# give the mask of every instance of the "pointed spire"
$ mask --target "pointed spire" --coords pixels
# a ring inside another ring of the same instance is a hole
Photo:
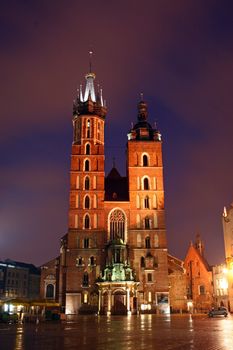
[[[89,52],[89,73],[92,73],[92,58],[93,52],[91,49]]]

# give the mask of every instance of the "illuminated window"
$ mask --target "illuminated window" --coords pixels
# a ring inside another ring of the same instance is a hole
[[[125,238],[126,220],[124,213],[121,210],[117,209],[111,213],[109,220],[110,220],[110,239],[112,240],[116,238],[121,238],[124,242]]]
[[[90,155],[90,144],[86,144],[85,150],[85,154],[88,155]]]
[[[89,196],[86,196],[85,198],[84,205],[85,209],[89,209],[90,207],[90,200]]]
[[[90,169],[90,163],[88,159],[86,160],[85,161],[84,170],[87,171],[91,170]]]
[[[150,239],[150,237],[146,237],[145,241],[145,245],[147,249],[151,248]]]
[[[85,190],[89,190],[90,188],[90,181],[89,177],[85,177],[85,183],[84,184]]]
[[[152,302],[152,292],[149,291],[148,294],[148,302]]]

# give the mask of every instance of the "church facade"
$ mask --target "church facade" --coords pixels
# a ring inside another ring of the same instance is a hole
[[[102,90],[95,88],[95,74],[90,71],[86,76],[86,82],[85,91],[79,90],[73,108],[73,137],[71,158],[70,181],[69,226],[67,234],[62,238],[59,260],[59,282],[56,286],[56,294],[66,314],[76,314],[94,310],[100,314],[123,314],[141,312],[169,312],[169,292],[167,247],[165,221],[162,147],[161,134],[157,128],[153,128],[148,121],[147,105],[142,98],[138,105],[138,114],[135,123],[127,134],[126,164],[127,162],[126,176],[121,176],[115,166],[105,177],[105,122],[107,114],[106,106],[103,102]]]

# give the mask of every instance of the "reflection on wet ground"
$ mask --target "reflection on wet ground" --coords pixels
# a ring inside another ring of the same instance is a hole
[[[118,350],[124,349],[129,350],[143,349],[164,350],[193,350],[197,349],[212,350],[233,350],[233,317],[230,316],[226,319],[221,317],[210,319],[206,316],[196,316],[192,317],[188,315],[161,316],[155,315],[142,315],[138,316],[114,316],[110,317],[86,316],[81,316],[72,321],[61,323],[51,323],[7,325],[0,324],[0,350],[71,350],[75,349]]]

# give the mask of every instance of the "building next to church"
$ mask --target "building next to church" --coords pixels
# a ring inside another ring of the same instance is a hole
[[[111,170],[105,177],[105,123],[107,112],[106,106],[103,101],[102,90],[95,88],[95,74],[90,71],[86,76],[86,84],[84,93],[81,86],[73,107],[73,137],[71,159],[70,184],[69,225],[68,231],[61,240],[61,245],[59,261],[59,277],[55,285],[54,274],[49,269],[54,263],[47,264],[48,274],[44,268],[42,283],[42,297],[46,297],[46,292],[54,295],[58,294],[58,299],[66,314],[76,314],[85,310],[92,309],[104,314],[131,313],[141,310],[147,312],[169,312],[169,295],[167,245],[165,222],[162,144],[161,135],[158,129],[149,123],[147,105],[143,99],[138,103],[138,110],[134,126],[126,134],[127,138],[126,155],[127,159],[126,176],[121,176],[115,166]]]
[[[228,210],[225,206],[222,217],[223,227],[224,240],[225,252],[226,263],[228,284],[228,299],[229,303],[228,304],[230,313],[231,312],[233,312],[233,202]]]
[[[213,283],[212,270],[204,256],[204,245],[199,234],[196,237],[195,243],[191,243],[189,247],[184,261],[184,265],[186,272],[187,294],[187,300],[188,310],[191,312],[206,312],[214,306],[213,291]]]

